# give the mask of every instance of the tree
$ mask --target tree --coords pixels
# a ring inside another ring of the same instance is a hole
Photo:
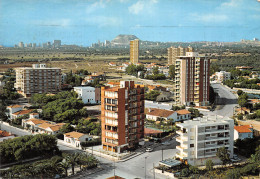
[[[230,160],[229,154],[227,149],[224,147],[222,147],[218,149],[216,155],[222,162],[223,165],[226,165]]]
[[[157,66],[153,68],[153,75],[158,75],[159,73],[159,67]]]
[[[238,96],[242,95],[244,92],[242,90],[238,90],[237,92]]]
[[[248,95],[246,94],[241,94],[238,99],[238,103],[241,107],[245,107],[247,105]]]
[[[170,65],[169,68],[169,73],[170,79],[174,80],[175,78],[175,65]]]
[[[72,168],[72,175],[74,175],[74,170],[77,163],[79,159],[79,155],[80,157],[79,153],[73,153],[75,154],[70,154],[65,157],[65,158]]]
[[[66,178],[68,175],[68,169],[70,168],[70,164],[69,161],[68,161],[65,159],[63,159],[62,162],[61,161],[58,165],[60,169],[61,168],[65,173]]]
[[[230,171],[230,169],[226,172],[225,177],[227,179],[239,179],[241,176],[239,169],[231,169]]]
[[[210,171],[213,170],[214,162],[213,164],[212,160],[207,160],[206,163],[206,170]]]
[[[159,97],[160,93],[160,92],[156,90],[154,90],[148,93],[145,93],[145,99],[153,101],[155,101],[158,95]]]

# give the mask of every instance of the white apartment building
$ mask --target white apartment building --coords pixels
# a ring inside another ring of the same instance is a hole
[[[221,163],[220,159],[216,155],[218,148],[226,147],[230,153],[230,158],[233,158],[234,131],[234,123],[233,119],[227,117],[217,116],[209,116],[201,118],[196,118],[192,120],[184,121],[185,122],[176,125],[181,128],[177,132],[180,136],[175,139],[181,144],[175,148],[179,151],[176,153],[176,157],[185,162],[192,165],[205,165],[206,161],[209,159],[216,163]]]
[[[16,82],[14,85],[18,92],[24,96],[27,97],[31,96],[31,94],[38,93],[56,93],[60,91],[61,87],[61,69],[59,68],[46,68],[46,64],[33,64],[32,67],[25,67],[17,68],[15,69],[16,73]]]
[[[78,94],[78,98],[82,100],[84,104],[99,104],[101,101],[101,95],[100,90],[101,92],[100,88],[96,88],[89,86],[85,86],[87,87],[74,87],[74,91]]]
[[[215,73],[216,81],[220,82],[224,82],[224,81],[232,79],[231,78],[231,73],[229,72],[223,71],[219,71],[221,72],[217,72]]]

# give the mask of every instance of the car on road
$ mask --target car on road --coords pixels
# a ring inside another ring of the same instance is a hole
[[[154,150],[152,148],[148,148],[147,147],[146,152],[152,152]]]
[[[163,145],[170,145],[170,142],[169,142],[165,141],[167,142],[162,142]]]

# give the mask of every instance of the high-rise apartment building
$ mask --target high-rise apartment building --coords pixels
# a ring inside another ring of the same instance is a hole
[[[135,40],[130,41],[130,61],[132,64],[136,64],[139,63],[139,39],[135,39]]]
[[[198,106],[204,106],[209,104],[209,97],[210,81],[209,77],[210,69],[210,60],[205,57],[199,56],[198,52],[186,52],[186,56],[180,56],[176,59],[175,66],[175,100],[176,104],[190,105],[194,104]]]
[[[107,86],[101,88],[101,106],[102,140],[103,150],[113,151],[119,153],[123,151],[128,148],[133,148],[139,143],[140,139],[144,137],[144,120],[145,116],[144,111],[144,88],[139,85],[134,84],[134,81],[121,81],[119,86],[111,87]]]
[[[186,52],[193,52],[193,48],[189,46],[190,47],[184,48],[180,46],[179,47],[175,48],[177,47],[170,47],[166,50],[168,50],[168,64],[170,65],[174,65],[176,60],[178,56],[185,56],[186,54]]]
[[[23,42],[19,42],[18,46],[20,47],[18,48],[24,48],[24,43]]]
[[[46,68],[46,64],[34,64],[33,63],[32,68],[28,67],[17,68],[15,69],[16,73],[16,80],[15,87],[19,93],[27,97],[31,96],[31,94],[38,93],[55,93],[61,90],[61,69],[59,68]]]
[[[61,45],[61,40],[54,40],[53,43],[53,47],[55,48],[59,48]]]
[[[234,120],[230,118],[226,117],[218,116],[209,116],[201,118],[196,118],[192,120],[186,121],[182,123],[176,125],[181,128],[177,132],[180,136],[175,139],[181,144],[175,148],[178,150],[176,157],[185,162],[192,165],[205,165],[206,160],[210,159],[215,163],[221,163],[220,159],[216,156],[217,150],[222,147],[225,147],[229,152],[231,158],[233,158],[234,133]]]

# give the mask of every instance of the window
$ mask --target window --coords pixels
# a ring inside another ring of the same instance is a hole
[[[194,144],[190,144],[190,148],[193,148],[194,146]]]

